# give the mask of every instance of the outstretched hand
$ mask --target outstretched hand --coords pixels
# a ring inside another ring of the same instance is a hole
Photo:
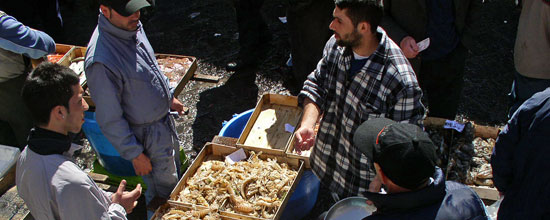
[[[140,197],[142,189],[141,185],[139,183],[135,189],[129,192],[128,191],[124,191],[126,186],[126,180],[122,180],[116,192],[113,194],[111,199],[113,203],[116,203],[121,205],[126,211],[126,213],[131,213],[133,210],[137,205],[137,199]]]
[[[296,132],[295,137],[296,135],[295,145],[298,152],[309,150],[313,145],[315,140],[315,133],[313,128],[309,127],[300,127]]]

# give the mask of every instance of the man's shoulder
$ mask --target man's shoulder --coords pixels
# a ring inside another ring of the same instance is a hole
[[[484,204],[477,194],[469,187],[465,185],[452,181],[446,181],[446,194],[442,202],[436,219],[448,219],[449,217],[456,216],[457,214],[466,219],[472,219],[476,218],[483,219],[487,219],[485,212]]]
[[[402,73],[414,73],[414,71],[408,60],[403,53],[399,46],[390,38],[386,35],[384,35],[384,54],[386,58],[389,65],[393,66],[396,70],[397,72]]]
[[[49,181],[70,182],[80,182],[86,179],[87,174],[82,170],[72,161],[65,156],[59,154],[43,155],[38,154],[27,148],[21,153],[21,157],[17,165],[22,168],[22,172],[29,172],[29,177],[36,178],[45,178]]]

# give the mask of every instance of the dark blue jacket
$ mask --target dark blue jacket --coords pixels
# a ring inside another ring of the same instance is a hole
[[[377,208],[377,211],[365,219],[369,220],[386,219],[439,219],[443,220],[462,219],[482,220],[488,219],[483,202],[473,190],[462,184],[450,181],[445,181],[441,169],[437,168],[433,177],[435,182],[420,190],[411,192],[388,194],[382,194],[366,192],[364,196],[373,202]]]
[[[550,88],[534,95],[522,104],[512,117],[504,129],[500,133],[493,151],[491,161],[494,184],[500,192],[504,192],[505,196],[499,208],[498,219],[537,219],[550,218],[550,95]]]

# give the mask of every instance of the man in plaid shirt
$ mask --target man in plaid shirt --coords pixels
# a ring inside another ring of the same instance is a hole
[[[372,164],[352,143],[352,135],[360,124],[369,119],[384,117],[396,121],[422,125],[425,109],[421,102],[422,93],[413,70],[400,49],[386,34],[384,30],[378,27],[382,17],[382,6],[376,0],[335,0],[334,18],[329,27],[335,32],[326,44],[323,57],[305,82],[298,98],[305,108],[300,127],[296,132],[297,141],[296,145],[299,150],[306,150],[314,146],[310,158],[311,167],[320,180],[341,197],[353,196],[367,190],[372,180],[371,190],[379,188],[380,181],[373,181],[375,174]],[[314,127],[321,115],[323,115],[318,132],[315,138]]]

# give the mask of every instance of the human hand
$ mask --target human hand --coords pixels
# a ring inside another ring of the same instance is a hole
[[[382,186],[382,182],[380,177],[378,173],[374,178],[369,185],[368,191],[371,192],[376,193],[380,192],[381,186]],[[368,200],[365,202],[369,205],[373,205],[373,202],[369,200]]]
[[[145,154],[142,153],[132,160],[132,163],[135,171],[137,175],[141,176],[149,174],[152,170],[152,166],[150,160]]]
[[[182,103],[176,98],[175,97],[172,99],[172,103],[170,109],[174,111],[177,111],[179,115],[182,115],[184,112],[184,107]]]
[[[412,36],[408,36],[404,38],[403,38],[400,43],[400,47],[404,54],[407,58],[413,58],[417,56],[419,52],[419,49],[417,43],[414,38],[410,37]]]
[[[296,150],[299,152],[303,151],[308,150],[313,146],[315,140],[315,136],[314,129],[310,127],[306,126],[302,126],[297,130],[295,134],[296,138],[295,142]]]
[[[125,209],[127,214],[131,213],[138,203],[137,200],[140,196],[142,191],[142,187],[139,183],[136,188],[130,192],[124,191],[126,186],[126,180],[122,180],[116,192],[112,195],[111,199],[113,203],[115,203],[119,204]]]

